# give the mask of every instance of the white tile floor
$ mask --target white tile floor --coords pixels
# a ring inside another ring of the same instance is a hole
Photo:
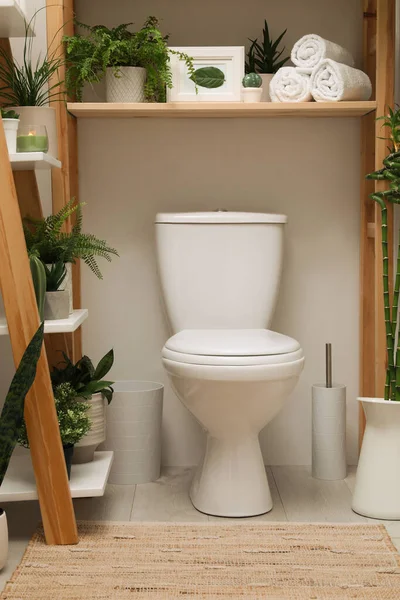
[[[218,517],[209,517],[196,511],[189,500],[188,492],[193,472],[191,468],[165,468],[161,478],[155,483],[127,486],[108,485],[106,493],[102,498],[78,499],[74,501],[77,519],[109,520],[124,521],[199,521],[218,520]],[[312,478],[309,467],[267,467],[274,505],[273,511],[252,520],[273,521],[335,522],[381,522],[356,515],[351,509],[351,491],[354,484],[355,468],[350,468],[348,477],[345,481],[331,482],[319,481]],[[40,515],[37,502],[28,502],[14,503],[4,506],[8,517],[10,533],[10,549],[8,565],[0,574],[0,591],[20,560],[27,544],[40,519]],[[400,550],[400,521],[386,521],[385,524],[396,546]]]

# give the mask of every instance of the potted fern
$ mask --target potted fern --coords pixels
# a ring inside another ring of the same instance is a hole
[[[88,408],[88,414],[91,424],[90,428],[75,446],[73,463],[85,463],[93,461],[95,449],[106,439],[106,403],[110,405],[113,395],[113,382],[104,379],[114,364],[114,353],[112,349],[99,361],[96,369],[88,356],[84,356],[74,364],[64,353],[64,360],[59,367],[54,367],[51,373],[52,384],[55,389],[64,384],[70,385],[78,402],[83,402]]]
[[[25,27],[26,32],[23,50],[23,57],[21,63],[10,55],[4,47],[0,46],[0,100],[3,105],[12,109],[19,114],[20,126],[28,130],[42,125],[46,128],[48,139],[48,153],[57,158],[58,153],[56,115],[55,109],[48,105],[53,102],[65,98],[62,89],[62,81],[51,82],[58,73],[59,69],[64,63],[64,59],[60,58],[55,49],[34,60],[32,54],[34,38],[28,34],[29,28],[35,17],[36,13]]]
[[[263,92],[261,98],[261,102],[270,102],[269,85],[273,76],[280,68],[284,66],[290,57],[282,58],[281,57],[286,48],[279,49],[280,44],[288,29],[285,29],[275,41],[270,37],[268,25],[266,20],[264,20],[263,38],[262,43],[258,43],[258,38],[249,40],[251,44],[247,54],[246,73],[257,73],[261,76]]]
[[[382,168],[368,175],[368,179],[388,182],[388,189],[372,193],[371,198],[378,204],[382,218],[383,297],[384,303],[384,314],[378,316],[385,321],[387,348],[387,366],[386,377],[382,398],[359,398],[366,417],[366,426],[358,466],[352,508],[357,513],[374,518],[400,520],[400,346],[398,313],[399,309],[400,281],[400,244],[397,250],[397,267],[393,293],[390,288],[388,265],[388,204],[400,204],[400,108],[394,111],[389,108],[388,115],[379,117],[389,132],[388,141],[389,154],[383,161]]]
[[[17,443],[23,423],[24,408],[25,398],[35,378],[37,365],[41,352],[43,341],[44,326],[43,322],[26,349],[14,376],[7,394],[0,416],[0,487],[5,477],[13,451]],[[5,511],[0,508],[0,571],[5,565],[7,560],[8,550],[8,537],[7,520]]]
[[[6,109],[0,109],[1,113],[2,121],[4,129],[8,152],[11,154],[16,153],[16,148],[17,132],[19,124],[19,115],[14,110]]]
[[[103,278],[96,259],[100,257],[110,261],[112,255],[118,256],[118,252],[108,245],[106,241],[98,238],[92,234],[82,233],[82,209],[83,203],[79,203],[72,199],[58,213],[39,220],[31,219],[24,219],[24,230],[26,243],[29,254],[36,253],[47,268],[47,274],[58,275],[58,284],[68,291],[69,297],[69,312],[72,312],[72,284],[71,265],[78,259],[82,259],[99,279]],[[65,232],[64,227],[68,219],[75,213],[75,222],[70,232]],[[60,263],[65,264],[66,274],[61,268]],[[57,270],[54,265],[58,265]]]
[[[172,77],[169,62],[169,54],[177,54],[187,64],[188,68],[193,68],[192,61],[186,54],[168,49],[168,36],[164,36],[159,29],[159,23],[157,17],[149,17],[139,31],[133,32],[128,29],[131,23],[123,24],[111,29],[101,25],[93,26],[77,23],[87,35],[64,36],[67,60],[66,85],[69,96],[75,96],[78,101],[82,101],[84,83],[94,84],[106,78],[106,102],[166,102],[166,87],[172,88]]]

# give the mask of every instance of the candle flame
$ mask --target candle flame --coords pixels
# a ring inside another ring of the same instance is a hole
[[[34,129],[32,132],[31,130],[28,134],[28,136],[32,136],[36,135],[36,131]]]

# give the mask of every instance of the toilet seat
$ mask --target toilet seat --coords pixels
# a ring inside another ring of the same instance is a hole
[[[162,358],[173,362],[197,365],[227,366],[277,365],[297,361],[303,358],[303,352],[298,342],[292,338],[269,330],[261,329],[240,329],[238,330],[184,330],[173,336],[166,343],[162,352]]]

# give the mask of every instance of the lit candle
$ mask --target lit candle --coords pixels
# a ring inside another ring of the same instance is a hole
[[[48,140],[47,133],[44,127],[41,126],[39,132],[35,129],[31,129],[27,134],[23,133],[17,136],[17,152],[48,152]]]

